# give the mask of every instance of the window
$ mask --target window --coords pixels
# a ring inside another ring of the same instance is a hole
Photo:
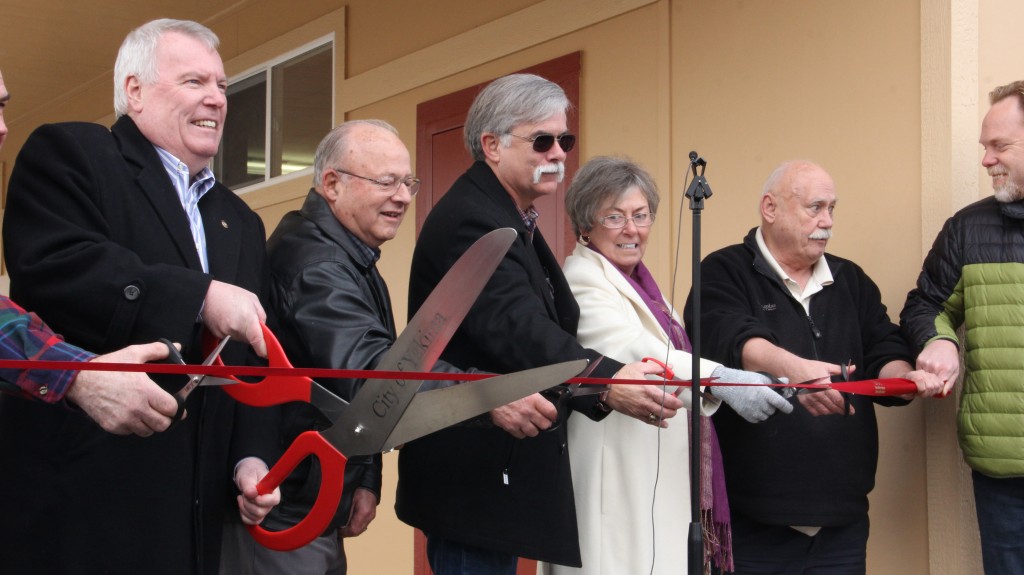
[[[227,90],[228,110],[221,147],[214,161],[214,170],[218,180],[234,191],[312,167],[316,146],[332,126],[333,90],[333,42],[327,41],[268,63],[231,82]]]

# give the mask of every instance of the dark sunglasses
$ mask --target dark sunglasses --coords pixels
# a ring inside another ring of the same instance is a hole
[[[554,145],[557,140],[559,145],[564,152],[568,153],[574,148],[576,141],[576,136],[572,134],[566,133],[558,136],[550,134],[542,134],[532,137],[526,137],[513,134],[509,134],[515,137],[531,142],[534,151],[541,153],[548,152]]]

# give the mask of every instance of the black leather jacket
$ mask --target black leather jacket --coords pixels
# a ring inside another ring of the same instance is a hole
[[[395,341],[396,332],[388,289],[375,264],[379,251],[368,248],[338,222],[324,199],[311,189],[300,211],[286,214],[268,241],[269,264],[271,269],[271,303],[276,324],[273,330],[294,366],[345,369],[373,369]],[[306,460],[282,484],[282,501],[267,520],[269,529],[278,529],[294,525],[306,515],[316,499],[320,478],[320,466],[314,461]],[[378,454],[373,456],[349,457],[346,467],[343,498],[330,529],[347,524],[355,488],[366,488],[380,498],[382,460]],[[283,412],[282,448],[287,448],[299,433],[326,425],[315,409],[306,404],[288,404]],[[362,384],[362,379],[319,379],[320,383],[343,399],[352,400]],[[445,381],[427,381],[421,389],[444,387],[453,383]],[[457,372],[452,366],[439,361],[433,371]]]

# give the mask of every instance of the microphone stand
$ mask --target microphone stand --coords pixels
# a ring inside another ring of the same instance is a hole
[[[690,201],[690,208],[693,213],[692,266],[692,320],[693,324],[691,342],[692,365],[691,376],[691,429],[690,452],[691,519],[688,536],[688,574],[699,575],[703,574],[704,556],[703,535],[701,525],[701,421],[700,408],[701,404],[700,381],[701,307],[701,281],[700,274],[701,252],[700,244],[701,232],[701,212],[704,207],[704,200],[713,194],[704,175],[707,162],[694,151],[690,151],[689,158],[693,179],[685,194]]]

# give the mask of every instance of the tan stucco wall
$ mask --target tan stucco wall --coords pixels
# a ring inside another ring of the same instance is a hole
[[[689,145],[710,161],[708,174],[715,191],[704,216],[703,253],[736,241],[758,222],[757,199],[764,179],[781,160],[806,157],[825,165],[835,180],[839,199],[829,251],[856,261],[875,279],[894,318],[920,266],[919,221],[905,216],[919,210],[919,18],[917,5],[904,2],[782,2],[697,2],[695,10],[678,10],[673,16],[680,42],[674,44],[673,117],[680,146],[674,149],[674,163],[682,166]],[[923,420],[919,404],[879,411],[880,457],[876,488],[870,496],[872,531],[868,549],[869,573],[927,573],[927,521],[924,482]]]
[[[229,75],[328,33],[336,35],[336,120],[382,116],[396,126],[415,155],[415,105],[421,102],[569,52],[583,51],[580,114],[581,155],[626,153],[650,168],[662,188],[663,206],[646,258],[662,286],[668,290],[677,253],[680,265],[673,295],[681,306],[690,287],[691,213],[683,195],[688,151],[697,150],[708,162],[707,177],[714,192],[703,213],[703,254],[736,241],[757,222],[756,199],[765,176],[782,160],[801,157],[819,161],[834,175],[840,200],[830,251],[857,261],[876,280],[895,319],[938,225],[970,196],[988,195],[987,180],[978,174],[977,122],[987,106],[984,95],[993,85],[1023,76],[1016,58],[1024,41],[1012,27],[1024,11],[1014,0],[959,1],[819,0],[558,0],[487,3],[453,0],[432,2],[308,1],[262,0],[242,3],[208,23],[221,35]],[[874,574],[978,572],[973,511],[952,433],[953,399],[941,403],[880,410],[881,457],[872,502],[868,572]],[[412,531],[394,518],[395,454],[387,455],[384,498],[370,532],[348,543],[351,573],[412,573]],[[34,124],[73,117],[109,120],[110,83],[98,81],[77,91],[71,104],[43,110],[15,126],[0,159],[9,163]],[[396,240],[385,245],[381,268],[390,286],[399,324],[404,320],[409,257],[415,240],[412,212]],[[296,208],[308,187],[307,177],[245,194],[271,230],[285,211]],[[943,543],[947,528],[957,537],[954,544]]]

